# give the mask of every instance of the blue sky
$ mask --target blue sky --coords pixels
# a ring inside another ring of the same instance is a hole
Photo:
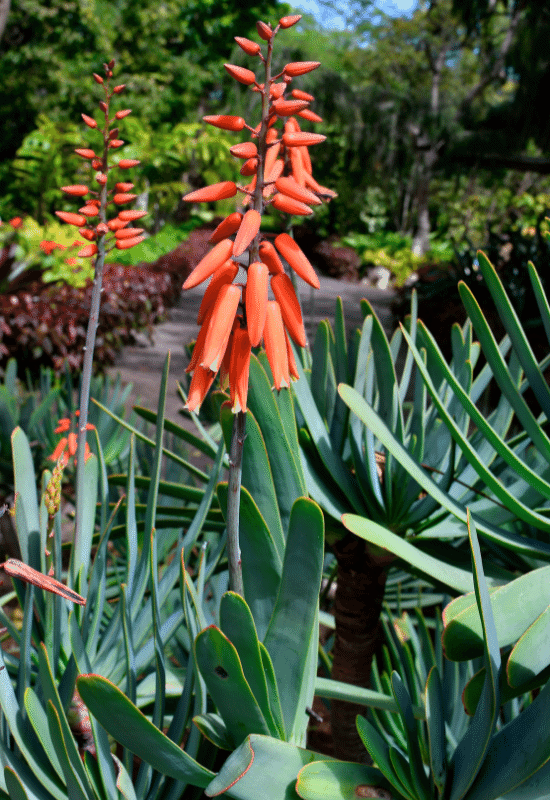
[[[344,26],[343,18],[338,16],[337,14],[322,7],[314,0],[294,0],[294,3],[298,10],[302,10],[313,15],[320,23],[329,28],[342,30]],[[387,13],[395,15],[395,16],[409,12],[416,6],[416,0],[379,0],[376,4],[378,8]]]

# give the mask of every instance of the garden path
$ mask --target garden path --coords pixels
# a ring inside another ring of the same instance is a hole
[[[204,291],[203,285],[182,294],[177,306],[170,309],[168,321],[155,326],[152,344],[144,346],[137,345],[124,347],[113,367],[108,370],[111,375],[120,374],[124,384],[133,383],[133,390],[128,402],[129,407],[138,402],[145,407],[156,410],[161,375],[167,351],[171,353],[170,372],[166,406],[166,417],[182,424],[182,417],[180,413],[183,403],[177,390],[177,381],[181,379],[188,360],[184,346],[195,338],[199,328],[195,321]],[[357,283],[348,283],[320,276],[321,290],[313,290],[303,282],[300,292],[307,334],[312,344],[319,320],[328,318],[333,322],[335,302],[338,295],[342,296],[348,332],[361,324],[360,300],[365,297],[373,306],[388,334],[393,331],[393,318],[391,304],[394,298],[394,292],[370,287]]]

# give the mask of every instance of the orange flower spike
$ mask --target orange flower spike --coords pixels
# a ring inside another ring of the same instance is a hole
[[[188,400],[185,408],[190,411],[198,412],[212,384],[215,377],[215,373],[198,365],[194,372],[189,389]]]
[[[263,334],[265,323],[268,298],[268,277],[269,271],[267,265],[262,262],[254,262],[248,267],[246,290],[246,318],[249,338],[252,346],[257,346],[260,342]]]
[[[271,287],[274,295],[280,307],[283,321],[286,328],[294,341],[302,347],[306,346],[307,340],[299,302],[297,298],[290,278],[284,273],[272,277],[271,282]]]
[[[315,194],[299,185],[293,177],[279,177],[275,184],[276,189],[283,194],[289,197],[304,203],[308,203],[312,205],[319,205],[322,203]]]
[[[236,233],[241,223],[243,216],[240,212],[234,212],[219,224],[209,239],[210,243],[215,244],[223,239],[227,238]]]
[[[237,234],[233,247],[232,255],[236,257],[240,256],[247,249],[258,233],[261,225],[261,214],[253,208],[245,213]]]
[[[70,418],[64,418],[59,420],[58,421],[58,427],[53,431],[56,433],[60,433],[65,432],[69,430],[71,426],[71,422]]]
[[[251,346],[251,342],[247,330],[239,327],[233,334],[229,372],[230,397],[232,410],[233,414],[247,411],[247,400]]]
[[[198,312],[197,321],[199,325],[203,324],[208,311],[213,306],[222,286],[232,283],[238,272],[239,266],[236,262],[229,260],[214,273],[205,292]]]
[[[248,69],[230,64],[224,64],[224,67],[231,76],[244,85],[252,85],[256,83],[256,78],[255,73]]]
[[[235,183],[231,181],[224,181],[191,192],[185,195],[182,199],[187,202],[199,203],[200,202],[212,202],[230,198],[235,196],[237,192],[237,187]]]
[[[184,283],[182,288],[186,290],[197,286],[208,278],[232,256],[233,247],[233,243],[231,239],[227,238],[220,242],[200,261]]]
[[[215,304],[211,316],[201,361],[201,365],[217,373],[223,358],[241,297],[241,288],[233,283],[222,287]]]
[[[290,384],[290,379],[288,359],[284,334],[284,330],[280,306],[276,301],[269,301],[267,306],[266,321],[264,329],[264,342],[267,357],[272,371],[275,389],[287,388]]]
[[[292,237],[285,233],[277,235],[275,242],[275,246],[278,251],[286,260],[290,266],[302,279],[315,288],[320,288],[319,280],[310,262]]]
[[[284,273],[284,267],[275,249],[271,243],[265,240],[260,243],[259,250],[260,259],[267,265],[270,274],[274,275]]]

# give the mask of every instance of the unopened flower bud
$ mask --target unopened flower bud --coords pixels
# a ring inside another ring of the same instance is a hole
[[[92,118],[87,115],[82,113],[81,116],[86,125],[87,125],[91,128],[97,128],[97,122]]]
[[[80,148],[74,150],[74,152],[83,158],[88,159],[92,159],[96,158],[96,155],[94,151],[90,149]]]
[[[120,110],[116,112],[115,117],[118,120],[120,120],[132,113],[132,109],[123,109],[125,110]]]
[[[117,240],[116,244],[116,248],[120,250],[124,249],[128,249],[142,242],[145,238],[145,236],[136,236],[138,237],[127,239]]]
[[[140,161],[136,159],[122,159],[118,162],[118,166],[122,169],[127,169],[131,168],[140,164]]]
[[[104,81],[103,78],[99,75],[95,73],[93,73],[93,77],[96,82],[97,83],[101,85],[105,82]]]
[[[256,24],[256,28],[259,36],[266,41],[270,41],[273,35],[273,31],[271,26],[259,20]]]
[[[114,87],[113,92],[116,94],[121,94],[124,90],[126,85],[124,84],[122,85],[118,85]]]
[[[88,186],[82,185],[72,185],[70,186],[61,187],[62,191],[70,195],[75,196],[83,196],[89,192]]]
[[[119,182],[115,184],[115,186],[116,190],[120,192],[127,192],[134,188],[134,183],[128,182]]]
[[[92,241],[95,237],[95,233],[93,230],[86,228],[80,228],[79,230],[79,234],[85,239],[89,241]]]
[[[116,193],[113,197],[113,201],[117,204],[124,204],[132,201],[136,199],[138,195],[131,193]]]
[[[248,69],[234,65],[228,64],[223,64],[227,72],[238,81],[246,85],[251,85],[255,83],[256,79],[255,73]]]
[[[87,245],[78,252],[77,256],[82,258],[94,256],[98,252],[98,248],[95,242]]]
[[[109,139],[114,139],[118,137],[119,131],[118,127],[116,127],[109,131]]]
[[[256,55],[261,52],[261,48],[259,44],[248,39],[241,37],[234,37],[237,43],[245,53],[252,56]]]
[[[309,61],[305,62],[292,62],[284,66],[284,71],[285,75],[291,77],[295,77],[300,75],[305,74],[316,69],[320,66],[320,62]]]
[[[302,17],[302,15],[292,15],[283,17],[279,20],[279,24],[281,28],[285,29],[290,27],[297,23]]]
[[[236,116],[222,115],[212,115],[203,117],[203,121],[216,127],[223,129],[237,132],[242,130],[245,124],[244,118]]]
[[[93,217],[98,215],[98,207],[94,204],[88,204],[79,209],[80,213],[87,217]]]
[[[98,170],[99,170],[103,165],[102,159],[96,158],[95,158],[91,161],[93,169]]]
[[[108,68],[111,69],[113,69],[115,65],[115,59],[111,59],[108,64]]]
[[[104,185],[106,184],[108,179],[106,174],[99,172],[95,175],[95,179],[100,185]]]
[[[108,144],[109,148],[116,148],[120,147],[124,145],[124,141],[119,139],[111,139]]]

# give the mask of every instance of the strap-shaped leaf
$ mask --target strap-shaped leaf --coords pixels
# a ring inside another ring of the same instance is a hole
[[[380,796],[373,793],[377,789],[391,789],[391,786],[377,768],[361,764],[328,760],[326,761],[316,761],[303,767],[298,774],[296,785],[297,794],[304,800],[335,800],[355,800],[359,797],[368,797],[371,790],[371,797]],[[401,796],[393,794],[397,800],[401,800]]]
[[[329,699],[338,699],[361,704],[376,709],[386,710],[395,713],[399,710],[397,704],[393,697],[382,692],[373,690],[334,680],[317,676],[315,683],[315,694],[319,697]],[[418,719],[425,719],[425,714],[424,708],[419,706],[413,706],[413,714]]]
[[[340,385],[339,391],[345,401],[350,407],[376,435],[400,463],[418,483],[421,487],[433,497],[448,511],[460,520],[466,523],[466,509],[440,488],[396,439],[375,411],[350,386]],[[476,525],[484,536],[493,541],[516,552],[550,561],[550,545],[505,531],[479,518],[472,515]]]
[[[431,774],[434,782],[441,796],[446,782],[447,766],[444,706],[441,684],[438,669],[434,666],[430,671],[426,685],[426,716],[429,746]]]
[[[9,794],[10,800],[35,800],[36,796],[33,792],[30,796],[26,792],[23,784],[16,772],[7,765],[4,769],[4,780]]]
[[[285,536],[283,530],[271,465],[266,445],[259,425],[253,413],[249,411],[246,416],[246,436],[243,448],[242,469],[242,485],[249,491],[257,505],[270,531],[281,558],[284,551]],[[233,422],[233,414],[228,406],[222,406],[220,418],[226,446],[229,453]]]
[[[550,418],[550,390],[529,343],[519,319],[504,289],[502,282],[495,269],[485,254],[479,250],[478,255],[479,267],[496,306],[501,321],[508,333],[525,372],[526,377],[545,415]]]
[[[411,778],[415,794],[420,798],[430,799],[431,793],[430,783],[425,773],[419,744],[417,723],[414,718],[410,695],[403,681],[398,673],[394,671],[391,677],[393,695],[398,705],[403,722],[407,743],[407,750],[409,758],[409,765]]]
[[[82,675],[77,680],[78,689],[82,699],[103,727],[120,743],[161,773],[185,782],[204,788],[210,782],[214,775],[211,771],[203,767],[151,723],[125,696],[113,683],[98,675]]]
[[[253,616],[259,640],[263,640],[269,624],[278,592],[282,570],[282,559],[278,552],[270,531],[258,507],[250,493],[245,487],[241,487],[239,534],[245,598]],[[218,485],[218,496],[222,509],[227,507],[228,484],[225,482]]]
[[[306,702],[300,707],[303,685],[311,681],[306,669],[313,640],[317,652],[317,608],[323,561],[324,539],[324,524],[321,509],[311,500],[302,497],[294,503],[291,515],[279,592],[264,643],[272,660],[279,688],[286,733],[289,737],[297,723],[301,727],[306,714],[305,709]],[[312,669],[315,676],[317,661]]]
[[[268,725],[271,735],[277,737],[282,736],[281,731],[277,730],[271,710],[267,685],[259,642],[251,612],[243,598],[234,592],[226,592],[222,597],[220,605],[220,626],[222,631],[235,647],[242,665],[244,675]]]
[[[518,687],[531,680],[550,665],[550,604],[537,618],[521,637],[510,654],[507,665],[507,672],[509,683],[514,687]]]
[[[40,551],[39,532],[40,525],[34,466],[29,443],[26,435],[22,429],[18,427],[12,432],[11,440],[14,475],[15,503],[15,520],[17,534],[22,561],[40,572],[40,563],[41,555]]]
[[[47,706],[47,715],[50,735],[53,741],[64,773],[68,794],[71,800],[94,800],[94,794],[82,762],[77,766],[71,754],[74,744],[74,739],[69,731],[72,742],[72,746],[64,734],[62,720],[52,701],[48,699]]]
[[[382,737],[371,723],[364,717],[358,715],[356,721],[357,730],[362,741],[370,756],[391,786],[398,791],[400,795],[404,795],[409,800],[412,796],[403,790],[403,786],[393,767],[390,755],[390,749]]]
[[[196,637],[194,647],[196,660],[209,692],[234,742],[234,746],[238,746],[249,733],[259,733],[270,734],[270,730],[260,707],[243,672],[243,667],[236,648],[216,626],[209,626]]]
[[[449,775],[450,785],[449,800],[464,800],[486,756],[488,747],[494,730],[500,706],[498,682],[501,659],[487,585],[483,571],[480,549],[474,522],[468,513],[468,527],[472,557],[472,564],[477,604],[482,621],[485,650],[484,655],[486,675],[481,697],[473,719],[467,731],[454,751],[449,767]]]
[[[234,743],[222,718],[217,714],[210,712],[209,713],[197,715],[193,717],[193,722],[203,736],[220,749],[232,751],[234,748]]]
[[[219,772],[205,790],[206,797],[216,797],[223,794],[235,800],[249,800],[261,796],[262,800],[290,800],[296,797],[294,787],[298,773],[302,767],[314,760],[318,760],[319,754],[273,738],[260,735],[252,734],[227,758]]]
[[[499,646],[504,647],[515,643],[547,608],[550,603],[550,565],[532,571],[496,589],[491,595],[491,603]],[[453,660],[465,660],[481,656],[484,648],[483,639],[483,629],[477,606],[470,595],[468,598],[459,598],[460,602],[454,601],[445,610],[445,627],[442,639],[446,657]],[[544,653],[539,654],[544,658]]]

